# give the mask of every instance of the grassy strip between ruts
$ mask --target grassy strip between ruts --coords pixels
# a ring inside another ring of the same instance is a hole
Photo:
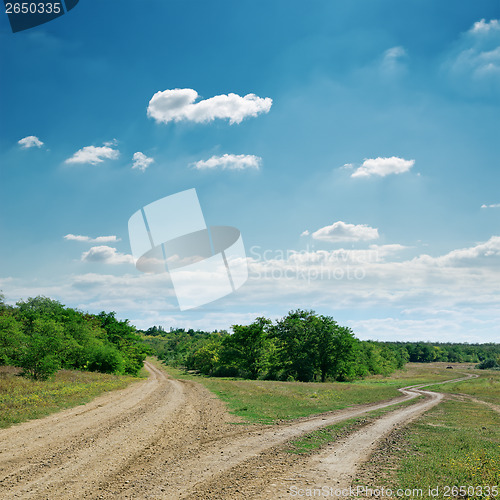
[[[398,403],[382,409],[372,411],[363,416],[353,418],[331,425],[325,427],[302,436],[298,439],[289,442],[284,451],[295,454],[309,454],[333,442],[337,441],[339,437],[343,437],[373,422],[376,418],[400,408],[412,405],[421,400],[424,396],[420,396],[411,400]]]
[[[362,485],[372,489],[380,488],[411,491],[412,495],[421,498],[472,498],[491,499],[500,497],[500,425],[498,413],[482,404],[466,401],[461,401],[452,396],[417,420],[399,434],[390,438],[362,469],[358,477],[356,486]]]
[[[5,366],[0,368],[0,428],[4,428],[14,424],[37,418],[39,418],[63,409],[87,403],[95,397],[105,392],[126,387],[130,382],[141,380],[136,377],[111,375],[92,372],[84,372],[73,370],[62,370],[46,381],[35,381],[19,376],[20,369]]]
[[[387,377],[377,376],[349,383],[342,382],[324,383],[278,382],[274,381],[213,378],[187,374],[180,370],[167,366],[166,371],[175,378],[194,380],[202,384],[226,402],[231,412],[251,422],[269,424],[282,420],[287,420],[340,409],[357,404],[364,404],[393,398],[401,395],[397,389],[405,386],[425,383],[440,382],[461,376],[460,374],[446,369],[446,363],[426,364],[411,363],[404,368]]]

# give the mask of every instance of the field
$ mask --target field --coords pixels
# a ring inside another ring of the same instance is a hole
[[[398,389],[407,386],[441,381],[460,377],[461,373],[446,369],[447,364],[443,363],[425,364],[409,363],[403,370],[399,370],[388,377],[374,376],[362,380],[349,383],[311,383],[232,379],[226,378],[213,378],[186,374],[182,371],[171,367],[165,367],[167,372],[176,378],[198,381],[226,402],[231,412],[249,421],[269,424],[277,421],[288,420],[329,411],[338,410],[352,405],[369,403],[401,396]],[[458,372],[464,372],[468,365]]]
[[[500,496],[500,406],[500,375],[499,371],[473,370],[479,377],[464,382],[432,385],[429,389],[449,394],[446,400],[401,431],[395,433],[384,441],[360,473],[356,484],[373,484],[373,477],[383,478],[383,483],[373,485],[414,490],[422,487],[425,497],[430,497],[429,488],[443,497],[449,487],[458,487],[450,497],[489,498]],[[498,487],[498,495],[493,494],[492,486]]]
[[[65,408],[84,404],[104,392],[123,388],[133,381],[138,379],[133,377],[109,375],[93,372],[84,372],[73,370],[61,370],[52,378],[46,381],[35,381],[19,376],[20,369],[5,366],[0,368],[0,428],[4,428],[14,424],[42,417]]]

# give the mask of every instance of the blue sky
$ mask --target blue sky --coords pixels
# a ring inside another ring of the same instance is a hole
[[[81,0],[71,12],[45,25],[12,35],[5,14],[0,18],[0,287],[9,303],[41,293],[92,313],[111,309],[142,329],[155,324],[213,329],[251,321],[257,316],[281,317],[294,308],[313,309],[351,327],[360,338],[485,342],[500,339],[500,163],[500,10],[493,0],[471,2],[366,0],[362,1],[175,1]],[[241,230],[248,257],[249,279],[237,292],[198,309],[180,312],[169,277],[139,273],[131,262],[127,223],[132,213],[157,199],[195,187],[208,224],[231,225]]]

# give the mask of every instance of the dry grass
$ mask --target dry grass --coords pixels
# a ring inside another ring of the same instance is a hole
[[[34,381],[20,376],[21,369],[2,365],[0,369],[0,428],[4,428],[13,424],[36,418],[42,417],[62,409],[86,403],[104,392],[123,388],[133,381],[139,380],[129,376],[121,376],[72,370],[62,370],[50,379],[46,381]]]

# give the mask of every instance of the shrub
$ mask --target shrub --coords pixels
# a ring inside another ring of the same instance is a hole
[[[495,359],[491,358],[489,358],[484,360],[476,366],[476,368],[481,369],[496,369],[500,368],[500,366]]]

